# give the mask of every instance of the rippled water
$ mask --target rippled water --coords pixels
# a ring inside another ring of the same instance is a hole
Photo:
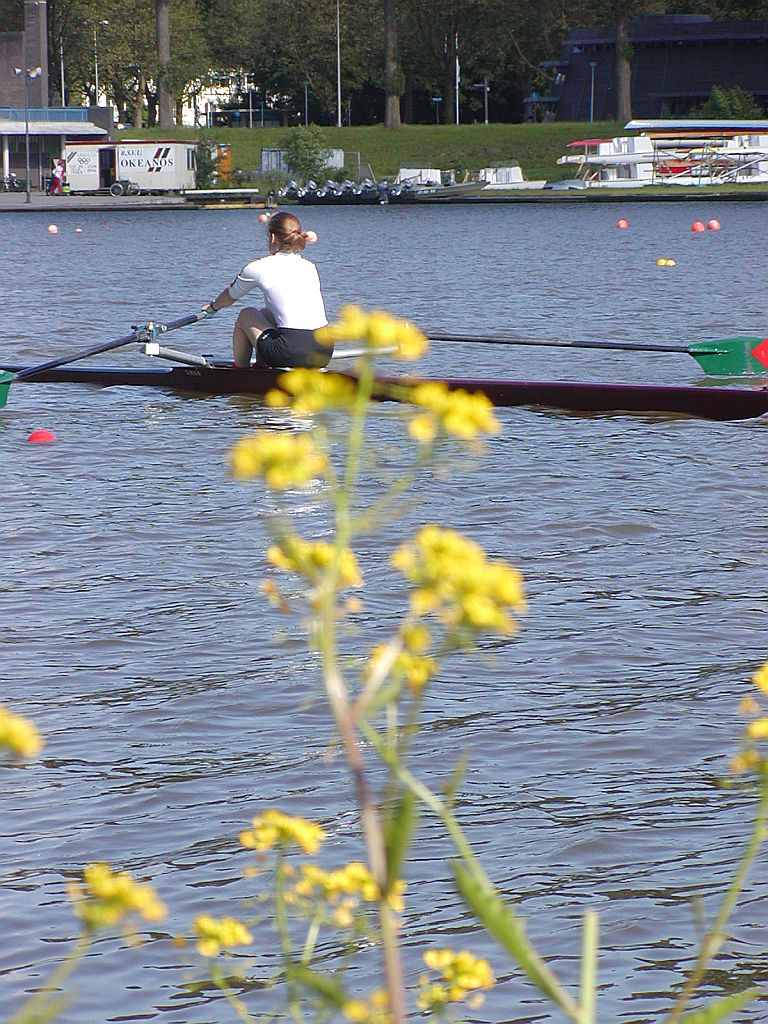
[[[211,989],[191,991],[194,957],[170,942],[198,912],[236,913],[248,887],[236,834],[256,811],[271,804],[324,821],[334,862],[360,856],[354,807],[341,765],[327,754],[331,737],[310,655],[258,593],[266,538],[261,490],[228,480],[224,455],[236,437],[273,417],[256,398],[189,398],[138,389],[16,385],[0,418],[2,490],[2,700],[34,717],[48,738],[40,761],[2,768],[0,1013],[6,1015],[53,970],[75,934],[65,886],[88,861],[105,860],[154,881],[173,912],[137,949],[121,938],[100,939],[77,976],[66,1022],[156,1020],[163,1024],[217,1024],[232,1013]],[[435,519],[469,532],[495,555],[512,559],[525,573],[531,608],[521,636],[446,662],[426,702],[426,727],[415,749],[415,771],[439,787],[463,750],[470,757],[459,813],[493,880],[521,905],[531,934],[565,980],[576,982],[580,910],[589,905],[601,912],[601,1020],[654,1020],[692,953],[697,927],[693,897],[702,894],[711,918],[752,813],[749,795],[716,786],[737,737],[736,701],[768,651],[765,629],[765,424],[615,416],[591,417],[511,409],[481,465],[430,479],[386,536],[362,541],[368,605],[351,650],[366,649],[394,623],[404,595],[385,566],[390,546],[420,522]],[[307,210],[304,221],[321,235],[314,249],[331,313],[350,300],[392,309],[435,330],[533,336],[687,342],[765,330],[763,295],[768,266],[761,204],[659,205]],[[263,229],[249,211],[59,215],[53,236],[45,214],[3,215],[0,221],[0,324],[4,359],[33,362],[114,336],[151,317],[171,319],[196,309],[264,247]],[[500,980],[475,1021],[544,1020],[550,1013],[464,913],[449,884],[442,831],[425,815],[409,871],[405,933],[410,971],[424,942],[450,942],[490,956]],[[680,382],[699,380],[697,365],[685,356],[444,346],[431,353],[427,369],[468,375]],[[764,868],[751,878],[710,990],[729,991],[760,980],[767,941]],[[226,352],[231,315],[174,336],[193,351]],[[398,411],[381,407],[372,428],[392,472],[400,467]],[[248,971],[254,983],[267,977],[273,962],[269,937]],[[716,216],[723,231],[691,236],[690,221]],[[27,444],[35,426],[55,430],[57,445]],[[315,514],[307,501],[293,513],[310,530]],[[656,268],[659,255],[676,258],[676,268]]]

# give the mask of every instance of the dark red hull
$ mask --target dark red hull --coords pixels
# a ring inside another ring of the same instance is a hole
[[[499,380],[450,378],[443,381],[451,387],[485,393],[495,406],[506,407],[523,406],[552,408],[581,413],[628,413],[684,415],[722,421],[755,418],[768,413],[768,389],[761,387],[752,389],[723,387]],[[169,366],[152,366],[135,368],[76,364],[46,371],[25,382],[79,383],[105,386],[124,385],[160,387],[165,389],[216,395],[262,395],[275,386],[282,371],[251,369],[237,370],[228,365],[214,363],[211,367]],[[381,378],[381,384],[407,384],[405,378]],[[6,367],[16,373],[22,367]]]

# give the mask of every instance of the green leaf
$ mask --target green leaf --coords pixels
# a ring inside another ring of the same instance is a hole
[[[509,953],[531,982],[543,993],[574,1019],[579,1018],[579,1008],[571,996],[560,984],[526,937],[524,924],[512,906],[504,901],[489,881],[480,877],[469,869],[465,863],[455,860],[451,863],[455,880],[463,899],[479,920],[505,951]]]
[[[403,788],[400,793],[391,815],[387,821],[385,829],[385,840],[387,864],[387,888],[389,889],[399,878],[414,832],[418,818],[418,804],[414,794],[409,788]]]
[[[713,1024],[730,1019],[732,1015],[761,994],[760,989],[750,989],[737,994],[714,1000],[703,1007],[683,1015],[680,1019],[680,1024]]]
[[[330,1004],[340,1009],[347,1003],[348,998],[340,981],[334,976],[317,972],[304,965],[294,964],[289,967],[286,973],[289,980],[300,983],[315,992]]]

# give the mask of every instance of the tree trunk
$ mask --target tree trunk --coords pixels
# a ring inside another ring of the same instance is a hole
[[[384,72],[386,97],[385,102],[385,128],[401,128],[400,97],[402,90],[402,77],[398,64],[397,13],[397,0],[384,0],[385,63]]]
[[[135,98],[133,124],[135,128],[143,128],[144,105],[146,86],[145,76],[143,70],[140,72],[137,93]]]
[[[631,104],[631,65],[632,49],[628,36],[628,27],[626,14],[622,12],[617,15],[615,27],[616,31],[616,83],[617,101],[616,116],[618,121],[623,125],[632,119]]]
[[[171,56],[170,39],[170,10],[171,0],[155,0],[156,22],[156,45],[158,64],[158,123],[161,128],[174,128],[174,101],[171,89],[168,82],[168,70]]]

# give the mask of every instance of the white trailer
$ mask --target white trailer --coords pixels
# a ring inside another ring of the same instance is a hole
[[[71,192],[91,192],[108,189],[120,182],[131,183],[143,192],[163,192],[193,189],[195,184],[197,142],[122,140],[117,142],[99,142],[67,143],[65,147],[66,179]]]

